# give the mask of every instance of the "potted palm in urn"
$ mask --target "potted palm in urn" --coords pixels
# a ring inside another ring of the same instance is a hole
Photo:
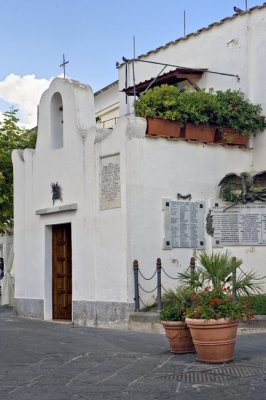
[[[194,293],[192,297],[192,305],[186,311],[186,316],[185,321],[189,327],[196,350],[199,361],[209,363],[224,363],[233,360],[234,350],[237,333],[237,328],[240,320],[247,319],[252,315],[247,304],[242,301],[234,299],[232,295],[232,287],[236,288],[240,294],[260,290],[259,285],[253,283],[255,276],[254,272],[242,273],[236,279],[236,273],[243,261],[232,257],[228,251],[221,253],[213,253],[209,255],[205,252],[200,253],[199,260],[202,266],[196,271],[192,282],[194,287]],[[183,274],[183,279],[186,281],[189,277]]]
[[[186,311],[191,305],[191,296],[193,289],[188,286],[179,286],[174,290],[170,290],[166,291],[163,297],[163,307],[160,313],[161,324],[163,325],[172,353],[190,353],[195,352],[195,348],[191,336],[190,331],[185,322],[185,315]]]

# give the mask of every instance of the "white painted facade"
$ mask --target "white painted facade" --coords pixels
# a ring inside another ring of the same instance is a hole
[[[187,268],[191,257],[195,255],[195,249],[185,248],[163,249],[163,223],[162,199],[176,200],[177,193],[191,193],[193,201],[205,202],[207,212],[212,200],[219,197],[218,183],[223,176],[230,172],[257,171],[266,170],[264,153],[266,146],[266,133],[259,134],[253,141],[249,149],[237,148],[161,138],[145,137],[146,121],[140,118],[121,116],[130,110],[125,107],[125,95],[121,93],[120,116],[114,129],[96,129],[94,97],[90,87],[71,80],[56,78],[41,98],[39,112],[38,142],[35,150],[14,151],[13,156],[14,174],[15,212],[14,245],[16,278],[15,305],[18,314],[47,319],[52,319],[52,225],[71,222],[72,236],[72,318],[75,323],[92,324],[127,323],[129,314],[134,308],[134,287],[132,263],[136,258],[144,275],[151,276],[154,271],[157,257],[161,258],[164,267],[171,276]],[[227,21],[210,29],[152,53],[144,58],[180,65],[238,74],[241,79],[206,73],[198,83],[200,87],[220,89],[243,89],[251,100],[261,103],[266,112],[266,101],[263,90],[266,80],[263,68],[265,57],[260,48],[265,40],[263,35],[266,7]],[[121,197],[117,200],[116,208],[101,209],[101,176],[103,159],[114,156],[120,159],[119,185]],[[252,247],[242,246],[230,248],[235,256],[243,258],[245,267],[254,268],[264,275],[265,246]],[[148,64],[136,63],[136,75],[139,82],[156,75],[159,67]],[[53,205],[50,186],[51,182],[58,182],[63,189],[62,202],[58,201]],[[145,303],[153,302],[153,294],[140,293]],[[119,76],[119,88],[123,88],[124,72],[121,66]],[[211,237],[205,232],[207,250],[211,250]],[[104,107],[115,103],[115,91]],[[176,282],[166,279],[164,286],[174,286]],[[101,111],[104,100],[98,103],[97,113]],[[149,282],[147,289],[154,287],[154,283]]]
[[[118,85],[118,81],[116,81],[99,91],[94,94],[95,104],[95,115],[101,120],[97,123],[97,127],[102,128],[112,128],[116,125],[117,119],[119,116],[119,100]]]

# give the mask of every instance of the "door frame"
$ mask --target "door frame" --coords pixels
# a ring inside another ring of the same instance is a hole
[[[52,281],[53,277],[53,268],[52,261],[53,263],[52,250],[52,231],[54,225],[58,225],[71,224],[71,249],[73,252],[72,239],[73,233],[72,229],[73,225],[70,221],[64,221],[56,223],[44,225],[44,229],[45,252],[44,257],[44,320],[53,320],[53,291],[52,293],[53,283]],[[73,255],[72,257],[72,302],[71,309],[72,321],[73,319]]]
[[[71,223],[64,223],[60,224],[52,225],[52,318],[58,320],[67,320],[72,321],[72,228]],[[63,300],[66,307],[60,306],[60,300],[58,301],[59,299]],[[58,242],[63,239],[63,244]],[[62,270],[64,275],[60,276]],[[59,290],[63,290],[60,295]],[[60,253],[62,249],[64,253]],[[55,254],[53,253],[56,248]],[[55,242],[54,239],[58,239]],[[64,258],[61,261],[60,258]]]

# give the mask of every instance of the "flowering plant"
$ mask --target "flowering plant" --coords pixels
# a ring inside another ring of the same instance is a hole
[[[238,320],[249,319],[252,315],[250,310],[249,305],[241,301],[233,301],[232,295],[230,293],[230,288],[228,287],[213,288],[208,285],[205,289],[197,293],[194,292],[192,295],[192,306],[186,310],[186,317],[196,319],[211,319],[228,318],[231,320]]]

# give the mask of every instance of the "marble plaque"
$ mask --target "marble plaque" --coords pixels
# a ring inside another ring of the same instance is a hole
[[[100,206],[101,210],[116,208],[121,208],[121,194],[120,171],[120,154],[115,155],[108,156],[100,159]]]
[[[227,209],[228,205],[217,202],[212,209],[213,223],[214,232],[213,239],[213,247],[234,246],[259,246],[266,245],[266,204],[239,204]]]
[[[164,226],[165,230],[164,243],[163,248],[168,249],[177,247],[184,248],[205,248],[204,227],[204,222],[205,206],[204,202],[173,201],[169,200],[163,200],[164,220]]]

